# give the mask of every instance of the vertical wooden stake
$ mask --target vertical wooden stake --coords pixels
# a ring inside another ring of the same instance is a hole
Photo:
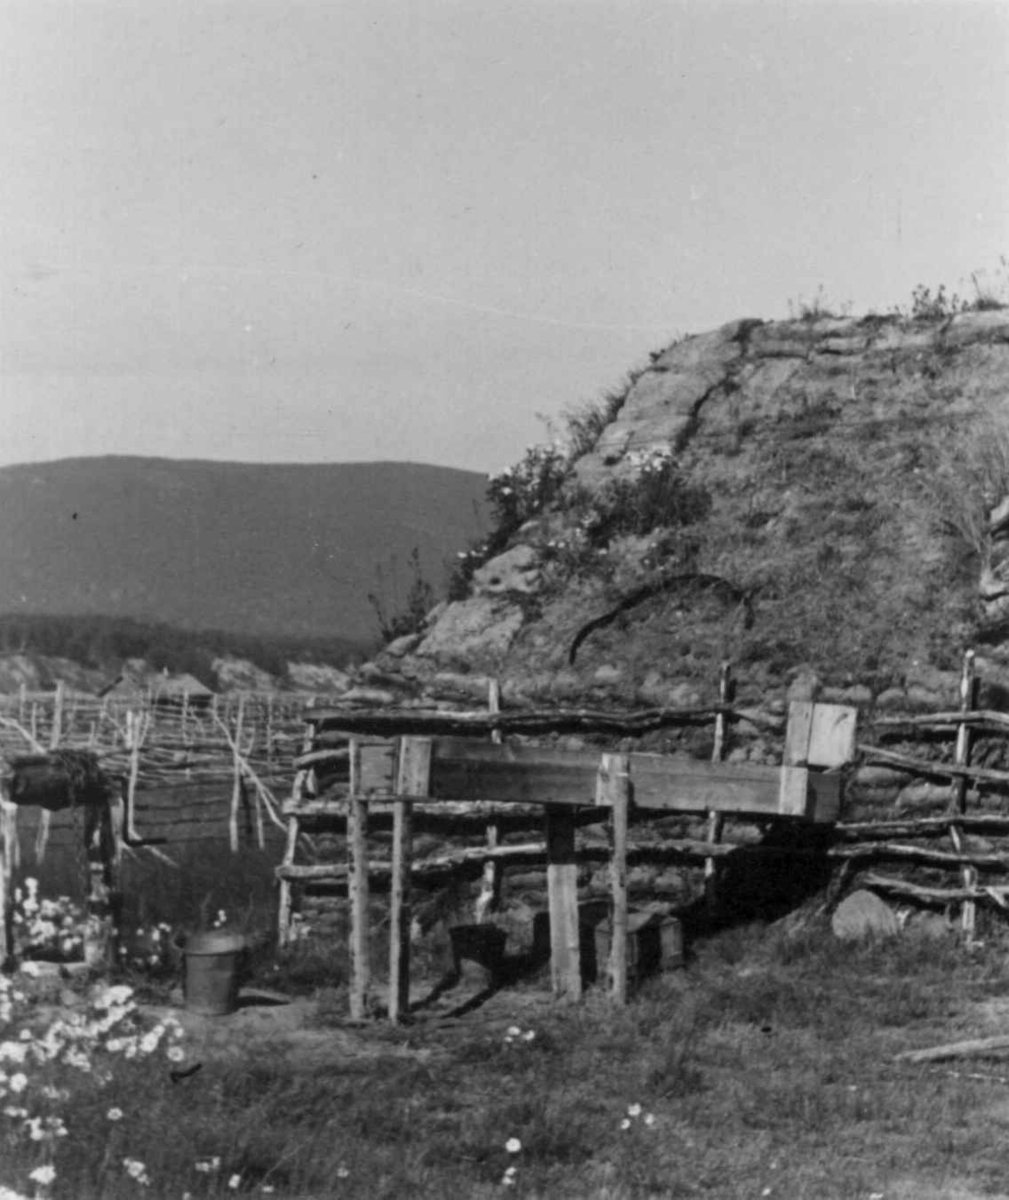
[[[0,836],[4,844],[0,847],[0,970],[5,966],[12,950],[9,897],[10,877],[8,867],[6,812],[0,814]]]
[[[967,650],[964,655],[960,688],[960,712],[966,714],[972,710],[975,688],[975,651]],[[957,766],[968,766],[970,751],[970,731],[967,723],[959,723],[957,729],[954,761]],[[965,939],[970,941],[974,939],[976,920],[976,901],[969,899],[963,902],[961,913],[961,927]],[[959,814],[966,813],[967,779],[963,775],[954,781],[951,798],[951,807]],[[976,868],[966,864],[961,867],[961,879],[964,887],[972,890],[977,887],[978,873]],[[955,850],[958,854],[963,852],[962,834],[958,826],[954,823],[950,828],[950,836]]]
[[[281,948],[286,947],[290,941],[293,900],[293,889],[290,879],[281,879],[278,909],[278,943]],[[300,816],[296,813],[289,813],[284,852],[282,861],[284,865],[293,865],[296,857],[297,843],[300,830]],[[303,769],[297,772],[293,781],[291,799],[295,806],[304,799],[308,772]],[[308,753],[313,747],[313,726],[306,725],[301,747],[302,753]]]
[[[969,649],[964,655],[960,688],[960,710],[962,714],[970,713],[972,707],[975,688],[975,652]],[[969,763],[970,734],[969,726],[961,722],[957,728],[957,736],[955,748],[955,765],[965,766]],[[960,814],[966,813],[967,777],[960,777],[954,781],[951,800],[953,809]]]
[[[726,717],[724,712],[720,711],[717,715],[715,720],[714,743],[711,757],[713,762],[719,762],[723,758],[726,727]],[[731,664],[727,661],[721,664],[719,682],[719,705],[724,706],[728,703],[731,689]]]
[[[412,837],[412,803],[406,799],[397,800],[394,808],[390,908],[389,987],[388,1010],[390,1022],[397,1023],[409,1010],[410,943],[412,922],[411,893]],[[399,758],[395,791],[399,797],[422,797],[428,795],[432,742],[427,738],[403,737],[399,745]]]
[[[351,912],[350,957],[350,989],[349,1002],[351,1020],[363,1020],[370,1010],[369,885],[367,855],[367,826],[368,820],[367,801],[361,793],[361,747],[357,738],[350,741],[350,793],[348,797],[347,836],[348,868],[348,888]]]
[[[233,853],[238,851],[238,816],[242,798],[242,764],[239,750],[242,734],[244,695],[239,698],[237,713],[236,726],[233,743],[233,785],[232,798],[229,819],[229,844]]]
[[[548,805],[546,811],[547,875],[551,952],[551,974],[554,997],[561,999],[578,1000],[582,992],[579,922],[577,894],[577,865],[575,853],[575,826],[572,809],[566,806]]]
[[[627,847],[630,795],[629,756],[604,753],[601,759],[597,781],[596,802],[610,807],[610,819],[611,937],[609,963],[607,968],[610,994],[615,1004],[625,1004],[627,999],[628,953],[628,914]]]
[[[718,859],[709,856],[704,863],[704,897],[709,916],[715,913],[718,903]],[[720,762],[724,753],[726,718],[724,712],[719,712],[716,718],[712,762]],[[707,841],[712,844],[718,843],[721,839],[724,827],[724,815],[713,810],[708,812],[707,833]],[[719,705],[727,705],[731,688],[731,663],[723,662],[720,669],[719,690]]]
[[[62,736],[64,697],[64,685],[61,679],[55,688],[52,723],[50,728],[49,747],[50,752],[57,750]],[[35,849],[36,858],[40,863],[44,858],[51,828],[52,814],[50,809],[42,809],[36,832]]]
[[[126,711],[126,746],[130,752],[125,801],[125,824],[127,840],[132,842],[139,840],[134,823],[136,807],[136,794],[139,778],[141,745],[149,728],[143,719],[142,714]]]
[[[109,804],[86,805],[84,828],[85,847],[88,863],[88,883],[87,916],[84,935],[84,960],[88,967],[107,972],[115,966],[118,946],[118,919],[121,902],[119,887],[119,850],[117,845],[112,811]]]

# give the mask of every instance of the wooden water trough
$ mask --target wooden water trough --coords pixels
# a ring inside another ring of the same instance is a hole
[[[578,815],[590,808],[604,810],[608,819],[612,933],[608,969],[610,993],[618,1003],[626,1001],[628,928],[627,833],[630,812],[662,814],[691,813],[824,825],[835,822],[840,814],[842,777],[836,770],[854,756],[856,710],[845,706],[796,703],[790,707],[783,766],[708,763],[648,753],[615,753],[481,742],[457,736],[363,738],[351,732],[349,751],[349,794],[339,802],[347,814],[347,882],[351,914],[350,955],[350,1010],[353,1019],[366,1017],[372,1008],[368,917],[369,871],[366,841],[369,807],[393,807],[390,901],[389,1020],[396,1022],[409,1010],[410,909],[413,807],[476,801],[542,807],[545,827],[552,988],[557,998],[578,999],[582,990],[575,834]],[[333,867],[286,864],[276,870],[282,883],[334,876]],[[284,807],[296,840],[298,816],[317,815],[327,802],[296,797]],[[481,858],[505,857],[509,847],[479,851]],[[413,730],[424,725],[423,716],[402,714]],[[432,727],[453,719],[447,714],[430,714]],[[394,722],[398,714],[382,714],[381,727]],[[345,717],[347,726],[370,720],[359,713],[357,722]]]

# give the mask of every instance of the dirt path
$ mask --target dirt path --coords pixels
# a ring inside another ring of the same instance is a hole
[[[185,1033],[186,1065],[246,1060],[260,1056],[282,1056],[286,1064],[296,1069],[314,1069],[367,1059],[398,1057],[422,1062],[431,1060],[446,1052],[453,1041],[478,1032],[505,1031],[511,1024],[531,1024],[537,1014],[552,1003],[548,991],[505,988],[491,993],[455,986],[439,994],[419,993],[416,999],[426,1002],[414,1012],[410,1024],[397,1030],[382,1020],[356,1024],[325,1011],[316,998],[288,997],[276,992],[253,988],[241,989],[237,1011],[222,1016],[203,1016],[178,1005],[141,1005],[142,1009],[154,1022],[171,1015],[181,1023]]]

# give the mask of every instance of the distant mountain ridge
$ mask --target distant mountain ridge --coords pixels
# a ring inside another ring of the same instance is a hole
[[[391,613],[403,603],[412,581],[410,557],[416,547],[422,573],[440,596],[444,591],[447,563],[486,528],[485,476],[471,471],[412,463],[262,464],[109,456],[0,467],[0,613],[105,614],[157,621],[189,629],[223,629],[259,635],[332,636],[371,641],[377,634],[376,616],[367,596],[373,591]]]

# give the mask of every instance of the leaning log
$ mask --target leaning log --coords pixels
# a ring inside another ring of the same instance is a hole
[[[378,709],[347,711],[330,709],[306,713],[306,721],[316,729],[315,746],[324,745],[326,733],[367,734],[390,737],[414,734],[439,735],[539,734],[590,733],[636,736],[670,727],[708,723],[722,713],[729,719],[743,719],[773,731],[784,730],[784,719],[754,710],[739,710],[720,704],[706,707],[656,708],[620,713],[583,709],[538,710],[503,712],[456,712]]]

